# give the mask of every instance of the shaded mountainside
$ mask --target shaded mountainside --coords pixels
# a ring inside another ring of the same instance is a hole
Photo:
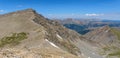
[[[107,25],[111,27],[120,27],[120,20],[107,20],[93,19],[74,19],[70,18],[68,19],[58,20],[54,20],[60,22],[61,24],[70,29],[74,30],[83,35],[87,33],[93,29],[95,28],[102,27]]]
[[[72,24],[64,24],[65,27],[76,31],[80,34],[84,35],[85,34],[89,32],[90,30],[85,27],[84,25]]]
[[[0,16],[0,49],[1,47],[0,54],[0,58],[9,57],[7,58],[13,57],[30,58],[39,58],[37,57],[44,58],[77,58],[81,57],[81,54],[80,49],[73,43],[76,42],[78,40],[80,40],[84,38],[76,32],[68,29],[66,28],[54,21],[45,19],[44,17],[39,14],[35,13],[37,12],[31,9],[27,9],[25,10],[19,11],[10,13],[3,15]]]
[[[88,27],[83,24],[85,23],[79,20],[77,20],[70,18],[68,18],[63,20],[53,19],[53,20],[58,22],[67,28],[77,31],[78,33],[83,35],[90,31],[90,30],[86,28]]]

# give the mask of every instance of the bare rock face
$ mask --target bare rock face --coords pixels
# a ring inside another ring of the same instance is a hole
[[[33,58],[79,58],[81,55],[80,49],[74,44],[72,44],[78,40],[82,39],[82,36],[77,33],[74,31],[68,29],[62,26],[58,23],[54,21],[45,19],[43,16],[35,12],[37,11],[31,9],[27,9],[25,10],[19,11],[10,13],[3,15],[0,16],[0,50],[0,58]]]

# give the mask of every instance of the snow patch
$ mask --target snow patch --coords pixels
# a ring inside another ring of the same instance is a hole
[[[104,31],[106,32],[110,31],[108,30]]]
[[[104,32],[109,32],[110,28],[109,30],[107,30]]]
[[[53,46],[57,48],[60,48],[58,46],[51,42],[47,39],[44,40],[46,41],[52,45]]]
[[[56,34],[57,37],[61,39],[63,39],[60,35]]]

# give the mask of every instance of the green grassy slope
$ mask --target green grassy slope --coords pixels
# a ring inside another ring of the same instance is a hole
[[[0,41],[0,47],[2,47],[8,44],[12,44],[15,45],[19,43],[21,43],[19,42],[25,39],[27,39],[27,33],[23,32],[19,33],[14,33],[10,36],[3,37]]]

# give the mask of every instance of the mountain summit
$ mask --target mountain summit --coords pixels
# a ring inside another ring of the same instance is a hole
[[[77,40],[79,40],[83,37],[76,32],[68,29],[64,27],[58,23],[54,21],[45,19],[43,16],[37,13],[36,12],[35,10],[31,9],[25,9],[27,10],[18,11],[6,14],[0,16],[0,49],[1,47],[0,54],[0,58],[6,58],[4,57],[13,58],[18,58],[16,57],[25,58],[77,58],[81,57],[81,53],[79,49],[76,45],[72,44]]]

